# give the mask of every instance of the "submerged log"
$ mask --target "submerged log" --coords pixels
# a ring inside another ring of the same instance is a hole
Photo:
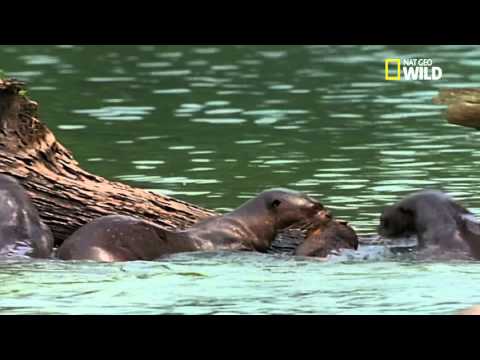
[[[37,114],[38,104],[25,96],[24,84],[14,80],[0,80],[0,172],[16,177],[27,190],[45,223],[51,228],[57,245],[82,225],[98,217],[113,214],[131,215],[152,221],[167,229],[187,227],[198,220],[215,214],[214,212],[167,196],[159,195],[91,174],[81,168],[70,151],[57,141],[53,133],[40,120]]]
[[[480,89],[446,89],[440,91],[439,95],[433,99],[433,103],[436,104],[448,105],[446,116],[449,123],[477,129],[480,129]]]

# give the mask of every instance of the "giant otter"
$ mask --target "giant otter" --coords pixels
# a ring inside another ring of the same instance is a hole
[[[27,195],[23,187],[13,178],[6,175],[0,174],[0,256],[28,256],[42,258],[50,257],[53,246],[53,237],[51,231],[41,220],[36,209]]]
[[[468,252],[470,249],[465,237],[466,229],[462,233],[461,229],[465,227],[464,223],[465,216],[473,216],[470,212],[447,195],[439,191],[429,190],[425,190],[410,195],[393,205],[385,208],[380,218],[380,223],[378,229],[380,235],[391,239],[408,237],[412,235],[416,235],[418,239],[418,247],[420,250],[430,246],[449,251]]]
[[[353,249],[357,250],[358,246],[358,238],[354,230],[349,226],[347,222],[333,219],[331,213],[328,211],[324,210],[319,212],[313,221],[311,226],[306,235],[304,242],[298,246],[294,254],[298,256],[326,257],[333,252],[342,249]]]
[[[132,260],[153,260],[163,255],[179,252],[207,250],[237,250],[266,251],[279,231],[295,223],[313,218],[324,207],[321,203],[301,193],[285,189],[273,189],[261,193],[235,210],[225,215],[212,217],[202,221],[185,230],[179,231],[167,231],[152,223],[130,217],[114,215],[100,218],[82,227],[69,237],[61,246],[58,251],[58,258],[65,260],[127,261]]]

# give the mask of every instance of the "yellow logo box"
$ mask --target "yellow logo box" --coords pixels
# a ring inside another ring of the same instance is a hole
[[[401,60],[399,59],[395,59],[391,58],[389,59],[385,59],[385,80],[400,80],[401,72]],[[396,76],[390,76],[389,73],[389,65],[391,64],[396,64],[397,68],[397,72]]]

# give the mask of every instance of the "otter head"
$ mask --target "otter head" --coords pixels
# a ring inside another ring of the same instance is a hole
[[[325,210],[321,210],[312,223],[312,228],[307,233],[306,238],[315,237],[317,241],[322,238],[326,245],[333,249],[348,248],[357,250],[359,245],[357,233],[348,224],[348,222],[334,219],[329,211]]]
[[[390,237],[397,237],[401,236],[410,235],[415,232],[415,222],[414,211],[405,207],[398,205],[395,205],[385,208],[380,218],[380,223],[378,227],[378,232],[381,236]]]
[[[16,179],[11,176],[1,173],[0,174],[0,184],[2,184],[2,186],[9,186],[20,187],[20,183]]]
[[[310,221],[317,216],[320,211],[324,209],[323,205],[316,200],[302,193],[286,189],[275,189],[271,190],[267,190],[260,194],[260,196],[264,201],[267,208],[274,220],[276,229],[279,230],[283,229],[295,223],[303,221]]]

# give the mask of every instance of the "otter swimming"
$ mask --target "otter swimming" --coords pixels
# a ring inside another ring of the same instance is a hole
[[[206,219],[185,230],[177,231],[170,231],[162,229],[153,223],[125,216],[114,215],[103,217],[83,226],[68,238],[58,250],[58,258],[65,260],[87,260],[110,261],[153,260],[161,256],[178,252],[194,251],[233,250],[266,251],[279,231],[295,223],[314,218],[324,205],[304,194],[286,189],[272,189],[261,193],[235,210],[227,214]]]
[[[428,247],[436,251],[431,255],[436,256],[443,252],[447,252],[472,255],[479,260],[480,258],[480,227],[474,223],[474,215],[443,192],[431,190],[424,190],[410,195],[393,205],[385,208],[381,216],[378,231],[380,235],[392,239],[416,235],[418,239],[418,249],[422,250]]]
[[[41,220],[36,209],[22,186],[12,177],[0,174],[0,256],[28,256],[42,258],[46,258],[51,255],[53,246],[53,236],[50,230]]]

